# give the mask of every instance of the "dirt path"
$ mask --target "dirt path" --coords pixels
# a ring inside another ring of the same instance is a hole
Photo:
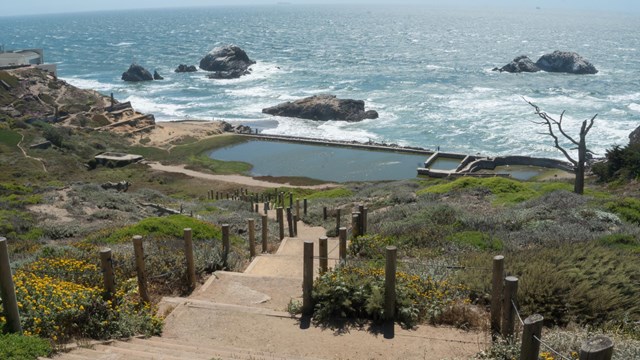
[[[292,188],[319,189],[326,189],[335,187],[338,185],[329,183],[320,185],[306,186],[293,185],[286,183],[276,183],[258,180],[252,178],[247,176],[237,175],[217,175],[204,173],[192,170],[186,169],[184,165],[164,165],[157,162],[144,162],[152,169],[158,171],[177,173],[184,174],[196,178],[217,181],[228,182],[236,184],[256,187],[269,188],[289,187]]]
[[[29,156],[21,145],[21,144],[24,140],[24,134],[21,134],[21,139],[17,146],[21,151],[25,157],[36,161],[40,163],[45,173],[48,172],[45,165],[44,161],[42,159],[30,156]]]

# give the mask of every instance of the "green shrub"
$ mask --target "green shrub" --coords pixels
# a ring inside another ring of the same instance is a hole
[[[386,254],[385,250],[387,246],[397,245],[397,241],[393,238],[367,234],[363,236],[359,236],[349,242],[349,253],[354,256],[370,259],[384,259]]]
[[[606,151],[606,161],[603,163],[598,163],[593,166],[592,171],[598,176],[599,180],[607,182],[619,179],[625,180],[638,178],[640,175],[640,144],[630,144],[624,147],[617,145]]]
[[[52,349],[48,340],[37,337],[17,335],[18,334],[0,334],[0,358],[4,360],[34,360],[40,357],[49,357],[52,353]]]
[[[447,241],[450,241],[463,247],[475,249],[483,251],[499,251],[503,249],[503,244],[501,240],[493,237],[488,234],[478,231],[461,231],[453,234],[447,237]]]
[[[314,306],[313,319],[320,324],[329,326],[368,320],[379,322],[384,319],[384,269],[353,266],[344,266],[325,273],[319,276],[314,283],[312,298]],[[465,291],[464,287],[453,285],[444,280],[440,281],[408,274],[403,272],[397,272],[395,320],[404,327],[412,327],[422,322],[428,321],[434,323],[438,323],[445,309],[464,297]]]
[[[309,200],[318,199],[343,198],[347,198],[352,196],[354,192],[348,189],[340,187],[341,188],[336,188],[327,190],[317,191],[310,194],[305,197]]]
[[[221,232],[220,228],[197,219],[181,215],[171,215],[164,217],[154,217],[144,219],[136,224],[127,226],[116,230],[103,239],[95,239],[101,242],[110,243],[118,243],[129,242],[134,235],[140,235],[144,237],[165,238],[182,238],[184,228],[191,228],[194,240],[221,239]]]
[[[630,234],[611,234],[605,236],[600,239],[600,242],[602,245],[609,246],[632,251],[640,252],[640,239]]]
[[[596,326],[630,317],[631,322],[640,321],[640,304],[637,300],[637,295],[640,291],[640,282],[636,281],[640,272],[640,264],[637,260],[638,254],[615,246],[602,246],[596,241],[592,243],[579,243],[541,248],[532,247],[526,250],[505,253],[505,272],[519,277],[518,298],[521,314],[531,314],[538,313],[544,316],[546,324],[563,326],[569,323],[587,324]],[[490,276],[472,269],[490,267],[490,256],[486,255],[468,253],[461,258],[461,264],[472,268],[459,272],[456,276],[456,280],[473,289],[479,298],[490,292]]]
[[[442,194],[451,192],[456,190],[467,189],[475,189],[484,188],[489,190],[496,198],[496,202],[501,203],[516,203],[525,201],[535,197],[540,194],[525,183],[515,180],[499,177],[485,178],[463,177],[450,182],[436,185],[417,191],[418,195],[429,193]]]
[[[628,221],[636,224],[640,224],[640,200],[635,198],[624,198],[614,202],[610,202],[605,205],[610,210],[618,214],[624,219]]]

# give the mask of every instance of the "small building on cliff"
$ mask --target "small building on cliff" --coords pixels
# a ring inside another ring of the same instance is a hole
[[[44,53],[43,49],[29,49],[5,51],[4,47],[0,47],[0,69],[9,69],[32,66],[45,70],[57,76],[57,68],[56,64],[46,64],[44,61]]]

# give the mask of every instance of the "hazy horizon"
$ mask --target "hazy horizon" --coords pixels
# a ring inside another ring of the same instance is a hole
[[[42,0],[25,0],[20,2],[14,2],[3,5],[1,16],[17,16],[102,11],[173,8],[227,6],[231,5],[240,6],[275,5],[279,3],[285,3],[293,5],[305,5],[309,4],[318,5],[338,4],[347,5],[394,5],[398,6],[415,5],[440,5],[448,7],[487,7],[506,10],[531,8],[560,9],[569,10],[574,9],[578,11],[589,10],[621,12],[640,12],[640,2],[633,0],[622,0],[607,2],[596,0],[531,0],[516,2],[505,0],[485,0],[481,1],[465,0],[453,0],[445,2],[436,0],[405,0],[400,3],[387,0],[350,0],[346,3],[341,1],[295,0],[286,1],[268,0],[211,1],[191,0],[183,0],[177,6],[175,1],[169,0],[113,0],[109,2],[85,2],[79,3],[74,0],[61,0],[54,2]]]

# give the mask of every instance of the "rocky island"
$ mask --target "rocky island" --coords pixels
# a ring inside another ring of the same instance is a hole
[[[339,99],[334,95],[317,95],[290,102],[283,103],[272,107],[262,109],[262,113],[278,116],[293,117],[320,121],[333,120],[340,120],[352,122],[356,122],[366,119],[374,119],[378,118],[378,113],[374,110],[365,111],[365,104],[363,100],[343,99]]]
[[[256,63],[255,61],[250,59],[244,50],[235,45],[227,45],[214,48],[200,61],[199,67],[204,70],[214,72],[207,77],[214,79],[234,79],[251,73],[250,66]]]
[[[596,74],[598,71],[595,66],[578,54],[574,52],[556,51],[552,53],[546,54],[542,56],[534,63],[528,56],[524,55],[518,56],[508,64],[500,68],[494,68],[495,71],[514,73],[529,72],[536,72],[540,71],[579,74]]]

